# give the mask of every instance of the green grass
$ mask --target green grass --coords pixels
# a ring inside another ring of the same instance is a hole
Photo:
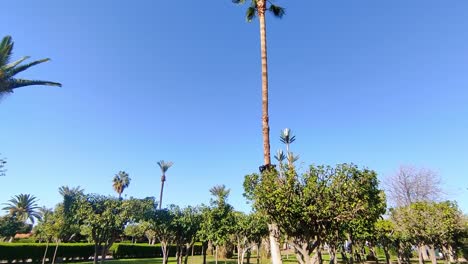
[[[110,260],[106,260],[105,263],[110,264],[162,264],[162,258],[153,258],[149,259],[128,259]],[[188,258],[188,264],[200,264],[204,262],[202,256],[194,256]],[[226,260],[222,259],[218,259],[218,264],[237,264],[237,259],[235,258]],[[207,264],[215,264],[215,260],[213,256],[207,256]],[[170,257],[168,264],[176,264],[176,260],[174,257]],[[269,264],[271,260],[267,259],[262,259],[261,264]],[[291,259],[286,261],[282,261],[285,263],[296,263],[295,259]],[[251,264],[256,264],[256,261],[255,257],[251,257]],[[83,264],[91,264],[94,262],[77,262]]]

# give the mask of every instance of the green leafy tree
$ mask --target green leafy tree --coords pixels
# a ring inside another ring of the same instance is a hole
[[[268,228],[266,218],[262,215],[258,213],[252,213],[248,215],[244,213],[240,212],[235,212],[234,216],[235,218],[235,224],[233,232],[236,240],[238,256],[238,264],[242,264],[247,253],[248,261],[246,262],[250,263],[250,252],[253,247],[257,247],[257,263],[259,263],[259,250],[262,239],[268,235]]]
[[[459,239],[463,236],[464,232],[465,221],[463,215],[454,202],[445,201],[447,202],[430,202],[424,201],[410,204],[409,206],[396,208],[392,210],[392,219],[395,224],[395,228],[399,233],[406,234],[413,245],[417,245],[419,250],[423,244],[429,246],[429,253],[432,263],[436,264],[435,248],[441,248],[443,252],[447,262],[453,262],[456,254],[454,249],[459,243]],[[424,263],[424,258],[420,249],[418,255],[420,263]]]
[[[3,240],[7,240],[12,243],[14,236],[18,233],[27,233],[31,231],[31,225],[27,224],[22,221],[18,220],[15,216],[8,215],[0,217],[0,239]]]
[[[48,58],[35,61],[25,64],[21,64],[25,61],[31,57],[26,56],[14,62],[10,62],[13,50],[14,43],[11,36],[5,36],[0,43],[0,96],[6,93],[11,93],[14,89],[27,86],[35,85],[39,85],[56,86],[61,87],[61,83],[47,81],[35,80],[30,80],[17,78],[16,75],[28,69],[33,66],[49,61],[50,59]]]
[[[118,194],[119,199],[121,199],[121,195],[123,192],[130,184],[131,179],[128,174],[124,171],[120,171],[114,176],[113,181],[113,185],[112,185],[114,189]]]
[[[197,233],[200,228],[201,222],[202,221],[200,208],[194,207],[189,206],[184,208],[180,208],[177,206],[171,206],[170,209],[173,215],[174,215],[173,224],[176,246],[177,244],[176,261],[179,264],[181,264],[183,259],[185,264],[187,264],[190,250],[193,246],[196,241]]]
[[[19,220],[25,222],[28,220],[34,225],[35,219],[40,219],[40,214],[38,211],[39,207],[37,205],[37,199],[35,196],[28,194],[19,194],[11,198],[3,209],[7,211],[10,215],[15,217]]]
[[[233,207],[226,202],[229,195],[230,190],[223,185],[218,185],[211,188],[210,192],[213,197],[210,202],[211,204],[209,208],[204,211],[204,218],[201,227],[205,236],[203,240],[210,241],[215,248],[215,262],[218,263],[218,257],[219,247],[225,245],[228,239],[230,234],[232,234],[234,223]]]
[[[141,223],[131,223],[133,224],[128,224],[125,228],[124,232],[125,236],[131,237],[132,241],[132,243],[136,243],[136,241],[140,238],[145,236],[146,227]]]
[[[159,161],[157,163],[161,170],[162,175],[161,178],[161,186],[159,204],[159,209],[163,208],[162,207],[162,200],[164,187],[164,183],[166,180],[166,173],[169,168],[173,165],[173,162],[169,161],[170,162],[166,162],[163,160]]]
[[[395,230],[394,224],[391,220],[387,219],[380,219],[375,223],[375,227],[374,238],[375,242],[381,246],[384,252],[386,261],[386,264],[391,264],[391,259],[390,250],[392,246],[394,243],[395,238],[394,233],[394,228]]]
[[[100,195],[88,194],[78,200],[77,217],[79,219],[85,235],[88,235],[94,243],[95,247],[94,262],[96,264],[98,259],[99,249],[101,249],[101,263],[104,262],[107,250],[111,247],[117,237],[122,233],[129,218],[127,205],[120,200]]]
[[[246,197],[253,201],[254,208],[267,216],[268,220],[277,224],[297,253],[297,259],[302,264],[316,263],[320,261],[320,254],[311,255],[327,238],[326,234],[344,227],[346,223],[357,221],[375,223],[379,210],[385,209],[385,203],[378,187],[376,173],[367,169],[359,169],[356,165],[342,164],[334,168],[329,166],[310,166],[309,170],[302,175],[298,175],[292,167],[287,171],[284,178],[279,178],[277,172],[273,170],[260,175],[256,174],[246,176],[244,186]],[[372,216],[365,216],[372,211]]]
[[[169,245],[174,242],[175,238],[175,234],[173,226],[174,215],[167,209],[157,210],[153,218],[149,221],[151,224],[151,228],[154,232],[155,237],[160,241],[163,258],[162,263],[167,264],[169,256]]]
[[[46,208],[42,210],[42,216],[38,224],[35,228],[34,236],[39,239],[47,242],[47,244],[42,262],[45,263],[49,242],[55,242],[55,248],[54,253],[52,259],[52,264],[55,263],[57,253],[60,242],[67,239],[68,235],[70,231],[66,229],[70,227],[70,225],[66,223],[63,204],[58,204],[54,211]]]

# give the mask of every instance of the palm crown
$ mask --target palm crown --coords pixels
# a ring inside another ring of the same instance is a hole
[[[246,12],[246,18],[249,22],[253,20],[259,12],[263,13],[267,10],[271,12],[275,17],[279,17],[280,18],[285,14],[285,10],[281,7],[272,3],[271,1],[265,0],[251,0],[250,6],[249,7]],[[232,0],[233,3],[238,4],[242,4],[246,2],[245,0]]]
[[[113,181],[113,186],[114,190],[118,193],[119,197],[120,199],[121,197],[121,195],[125,189],[129,186],[131,178],[129,176],[125,171],[120,171],[114,176]]]
[[[35,85],[39,85],[56,86],[61,87],[61,84],[56,82],[37,80],[30,80],[15,78],[17,74],[24,71],[33,66],[49,61],[51,59],[47,58],[31,62],[26,64],[21,64],[25,61],[31,57],[25,56],[14,62],[10,62],[11,57],[14,44],[11,36],[5,36],[0,43],[0,94],[11,92],[16,88],[27,86]]]
[[[41,214],[37,211],[39,208],[36,203],[38,199],[34,196],[29,194],[20,194],[11,198],[3,209],[8,211],[10,215],[16,217],[18,220],[26,222],[29,219],[31,223],[35,223],[35,219],[41,219]]]

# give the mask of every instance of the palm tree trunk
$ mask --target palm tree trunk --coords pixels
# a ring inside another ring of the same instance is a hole
[[[268,107],[269,103],[268,98],[268,78],[267,55],[266,32],[265,11],[266,5],[265,0],[261,0],[257,2],[258,13],[260,28],[260,36],[261,58],[262,84],[262,127],[263,135],[264,161],[264,165],[268,165],[271,164],[270,152],[269,127],[269,120]]]
[[[161,179],[161,189],[160,193],[159,206],[159,210],[161,210],[162,204],[163,191],[164,187],[164,181],[165,181],[164,177],[165,179],[164,174]]]
[[[269,104],[268,97],[268,75],[267,54],[266,31],[265,10],[266,12],[266,1],[264,0],[257,1],[257,6],[260,28],[260,37],[261,59],[262,83],[262,123],[264,158],[264,165],[268,166],[271,164],[269,130],[270,132],[269,123],[269,119],[268,108]],[[269,234],[272,257],[272,264],[280,264],[282,263],[279,243],[276,235],[279,231],[277,225],[273,223],[274,224],[270,224],[270,236]]]

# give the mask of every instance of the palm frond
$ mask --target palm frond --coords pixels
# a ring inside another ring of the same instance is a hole
[[[285,9],[279,6],[273,4],[272,3],[268,9],[275,17],[281,18],[283,17],[285,13]]]
[[[17,68],[12,68],[7,71],[6,78],[12,77],[17,74],[21,72],[26,70],[31,67],[51,60],[49,58],[41,59],[41,60],[34,61],[30,63],[16,67]]]
[[[0,87],[0,92],[2,92],[10,90],[21,87],[35,85],[43,85],[60,87],[63,85],[62,84],[54,82],[38,80],[36,80],[14,79],[13,78],[8,80],[8,83],[6,89],[2,87]]]
[[[300,156],[299,155],[295,155],[291,152],[289,153],[288,154],[288,158],[287,156],[288,162],[288,163],[292,164],[296,162],[298,159],[299,161]]]
[[[170,161],[168,162],[163,161],[165,160],[161,160],[157,162],[157,163],[160,168],[162,173],[164,174],[173,164],[174,163]]]
[[[233,3],[237,4],[241,4],[245,3],[245,0],[232,0]]]
[[[249,23],[250,22],[255,18],[256,14],[256,7],[255,7],[252,6],[248,8],[246,12],[246,19]]]
[[[279,149],[277,152],[277,153],[274,157],[277,161],[281,163],[286,159],[286,155],[284,154],[283,150]]]
[[[280,141],[285,144],[290,144],[294,142],[295,141],[295,137],[292,133],[292,130],[288,128],[286,128],[282,130],[280,136]]]
[[[7,71],[15,67],[24,61],[30,58],[30,56],[26,56],[14,62],[8,64],[4,66],[3,67],[4,70]]]
[[[0,65],[3,65],[8,64],[9,61],[12,54],[12,51],[14,44],[11,36],[5,36],[2,40],[0,44]]]

